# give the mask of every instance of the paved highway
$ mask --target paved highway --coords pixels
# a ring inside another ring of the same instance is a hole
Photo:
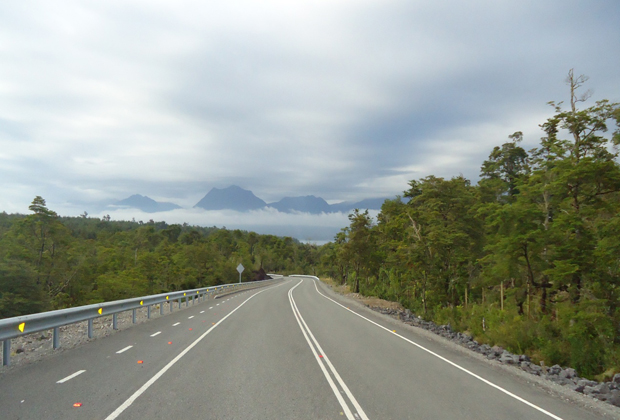
[[[355,420],[378,419],[476,419],[589,420],[601,417],[535,387],[516,375],[512,375],[416,332],[414,328],[397,325],[378,314],[354,308],[311,278],[288,278],[275,286],[236,294],[202,304],[147,322],[30,365],[16,368],[0,375],[0,419],[11,419],[342,419]]]

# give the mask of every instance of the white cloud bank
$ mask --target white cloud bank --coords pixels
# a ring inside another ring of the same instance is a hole
[[[152,220],[156,222],[163,221],[169,224],[186,224],[207,227],[212,226],[251,231],[264,234],[274,234],[280,236],[291,236],[303,241],[321,244],[331,240],[340,229],[349,225],[348,214],[342,213],[324,213],[316,215],[307,213],[283,213],[271,208],[267,208],[246,212],[239,212],[230,210],[220,211],[208,211],[200,209],[176,209],[171,211],[154,213],[147,213],[132,209],[121,209],[93,214],[88,216],[101,218],[108,215],[114,220],[132,220],[146,222]],[[372,217],[377,217],[378,211],[368,211]]]

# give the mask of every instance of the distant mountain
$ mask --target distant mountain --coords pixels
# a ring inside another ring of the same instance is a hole
[[[296,197],[286,197],[277,202],[268,204],[268,206],[276,209],[281,212],[290,213],[294,211],[303,212],[314,214],[327,213],[331,212],[331,206],[322,198],[309,195],[310,196]]]
[[[158,202],[146,196],[136,194],[127,198],[114,203],[113,206],[118,207],[135,208],[148,213],[162,212],[182,208],[174,203],[166,202]]]
[[[376,198],[366,199],[355,202],[345,202],[329,205],[323,198],[312,195],[292,197],[286,197],[277,202],[267,203],[253,194],[252,192],[233,185],[227,188],[222,189],[214,188],[202,199],[193,207],[198,208],[202,208],[206,210],[224,210],[228,209],[242,212],[266,207],[270,207],[284,213],[300,212],[314,214],[343,212],[341,213],[348,213],[355,209],[366,210],[380,210],[382,205],[388,198]],[[405,202],[409,200],[402,199]]]
[[[229,209],[241,212],[263,208],[267,205],[265,201],[255,196],[252,192],[233,185],[225,189],[212,188],[194,207],[202,208],[206,210],[220,210]]]

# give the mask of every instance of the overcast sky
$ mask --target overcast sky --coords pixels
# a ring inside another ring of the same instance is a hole
[[[119,200],[136,193],[190,208],[213,187],[242,186],[270,203],[285,196],[318,195],[331,202],[401,194],[409,180],[431,175],[449,177],[462,174],[476,182],[480,166],[493,147],[506,141],[508,135],[518,130],[525,132],[525,147],[535,147],[541,135],[538,125],[552,114],[547,102],[569,99],[564,80],[570,68],[589,77],[594,99],[620,100],[620,2],[614,0],[476,1],[305,0],[291,1],[124,1],[3,2],[0,8],[0,211],[25,213],[34,196],[43,195],[49,207],[65,215],[78,215],[92,202]],[[201,220],[188,212],[188,222],[217,226],[222,219]]]

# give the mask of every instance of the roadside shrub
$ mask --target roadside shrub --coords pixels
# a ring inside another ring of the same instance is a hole
[[[604,314],[603,302],[584,301],[576,307],[566,309],[559,313],[566,315],[571,312],[565,337],[570,345],[570,365],[576,369],[582,376],[592,377],[605,371],[605,362],[613,343],[613,325],[610,318]]]

